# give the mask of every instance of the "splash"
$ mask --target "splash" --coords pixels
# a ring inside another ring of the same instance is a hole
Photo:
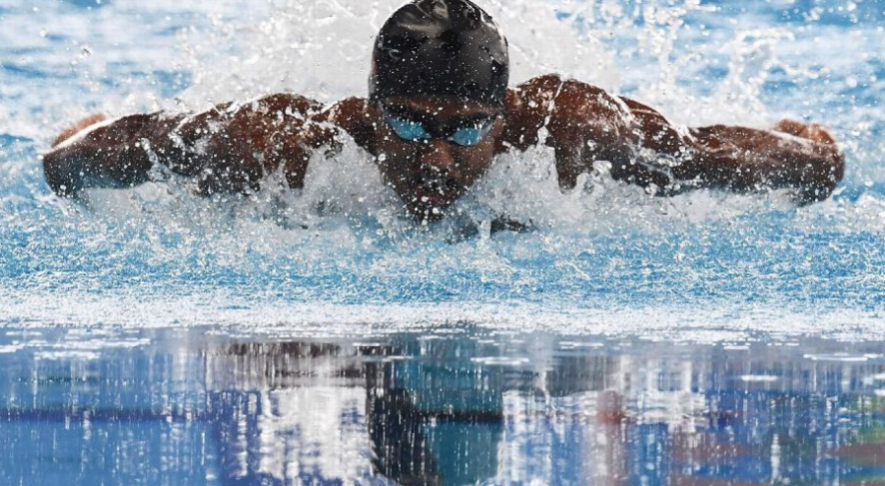
[[[342,0],[245,2],[229,0],[211,4],[110,2],[91,10],[63,2],[33,10],[2,2],[4,71],[11,81],[0,86],[0,210],[0,298],[7,310],[0,320],[45,323],[109,322],[176,325],[175,311],[189,323],[244,321],[266,325],[342,315],[352,322],[430,321],[440,325],[453,320],[527,322],[546,314],[552,328],[578,321],[575,332],[590,332],[593,322],[658,322],[672,329],[693,315],[715,334],[725,323],[757,328],[803,316],[806,331],[833,323],[874,322],[885,299],[883,232],[885,220],[881,100],[885,98],[885,66],[873,40],[881,38],[881,4],[867,1],[840,17],[832,1],[797,6],[808,18],[782,17],[777,2],[763,2],[739,12],[727,3],[695,1],[490,1],[483,3],[510,38],[516,83],[546,72],[560,72],[658,107],[675,121],[686,124],[743,123],[763,128],[783,116],[825,121],[845,144],[850,166],[848,179],[834,199],[808,208],[795,208],[784,193],[743,196],[705,190],[664,200],[610,179],[602,163],[570,192],[558,188],[550,149],[503,156],[442,223],[425,229],[409,219],[395,195],[382,182],[371,158],[349,141],[336,159],[314,159],[303,191],[289,191],[272,177],[261,192],[249,198],[200,199],[190,194],[187,183],[158,171],[158,182],[130,191],[92,191],[87,209],[55,198],[43,182],[38,155],[65,124],[94,110],[117,114],[160,109],[187,111],[279,91],[299,92],[329,104],[345,96],[365,94],[371,44],[378,27],[399,2]],[[494,232],[494,222],[503,215],[527,231]],[[848,54],[837,45],[846,39],[858,48]],[[742,309],[768,309],[744,315]]]

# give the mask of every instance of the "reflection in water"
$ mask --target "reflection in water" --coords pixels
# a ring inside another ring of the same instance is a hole
[[[370,484],[434,485],[489,484],[715,485],[724,484],[879,484],[885,483],[884,360],[879,343],[856,345],[820,341],[756,344],[734,347],[568,338],[550,335],[495,335],[457,334],[381,336],[361,341],[236,337],[173,330],[156,334],[116,331],[7,331],[0,341],[0,484],[182,484],[207,485]]]

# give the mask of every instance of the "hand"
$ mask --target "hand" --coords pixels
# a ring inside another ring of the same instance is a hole
[[[808,124],[793,120],[785,119],[775,125],[774,130],[814,142],[809,150],[799,160],[804,164],[800,172],[798,200],[802,205],[822,200],[830,196],[844,176],[845,166],[845,158],[832,135],[820,125],[812,123]]]
[[[103,114],[97,113],[85,118],[63,131],[55,140],[52,145],[53,149],[84,129],[106,120],[108,118]]]
[[[788,119],[784,119],[775,125],[773,130],[809,140],[815,142],[827,145],[835,145],[836,143],[830,132],[820,125],[812,123],[810,124]]]

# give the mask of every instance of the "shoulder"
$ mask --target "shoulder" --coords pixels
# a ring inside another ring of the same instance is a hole
[[[242,101],[223,103],[202,112],[186,116],[179,129],[190,126],[205,128],[204,124],[221,123],[213,129],[209,129],[207,133],[213,133],[223,128],[229,131],[253,132],[274,127],[278,128],[283,127],[298,128],[311,116],[320,112],[323,108],[322,104],[306,97],[289,93],[277,93]],[[198,130],[201,134],[206,130]]]
[[[374,145],[375,131],[380,121],[381,117],[376,108],[365,98],[352,97],[340,101],[316,118],[317,121],[330,123],[340,128],[349,134],[357,144],[375,155]]]
[[[557,74],[548,74],[533,78],[521,84],[510,90],[514,95],[525,101],[539,101],[544,100],[551,101],[563,96],[586,95],[605,96],[612,97],[605,90],[597,86],[584,82],[570,78],[565,78]]]
[[[523,114],[526,112],[539,112],[544,110],[555,98],[557,94],[561,91],[563,86],[566,81],[560,76],[556,74],[549,74],[543,76],[535,77],[512,88],[507,92],[505,109],[509,115]]]
[[[507,108],[508,114],[523,115],[547,116],[556,111],[573,111],[577,112],[589,109],[598,109],[600,105],[607,105],[616,110],[622,110],[628,107],[624,101],[601,88],[578,80],[564,78],[556,74],[549,74],[531,79],[508,91]]]
[[[262,111],[271,112],[281,112],[285,114],[292,115],[308,116],[323,110],[323,105],[319,102],[303,96],[291,93],[277,93],[258,98],[255,102]]]
[[[611,114],[625,112],[626,108],[620,100],[599,87],[576,80],[565,78],[557,74],[549,74],[533,78],[508,90],[505,108],[507,127],[504,139],[510,145],[522,150],[539,143],[538,132],[542,127],[553,128],[562,125],[581,125],[579,122],[593,119],[601,114]]]
[[[198,139],[205,135],[221,135],[225,142],[248,139],[256,140],[284,133],[293,133],[298,131],[310,117],[320,112],[324,108],[321,103],[300,95],[288,93],[276,93],[248,100],[218,105],[206,111],[186,117],[176,129],[175,133],[187,139]]]
[[[556,74],[551,74],[534,78],[509,89],[506,94],[504,111],[505,123],[505,130],[498,151],[503,152],[509,147],[513,147],[519,150],[525,150],[539,143],[538,131],[545,125],[552,104],[563,83],[562,78]]]
[[[517,89],[524,104],[528,103],[530,109],[534,104],[546,109],[545,115],[553,117],[561,122],[572,123],[611,117],[624,117],[629,116],[632,103],[639,107],[648,108],[639,104],[612,94],[602,88],[579,80],[564,78],[558,75],[552,74],[535,78],[521,85]]]
[[[371,108],[370,104],[366,99],[357,97],[348,97],[336,103],[323,113],[315,117],[321,121],[329,122],[343,127],[347,125],[361,124],[367,122],[371,117]]]
[[[518,85],[514,90],[523,96],[544,93],[554,93],[560,89],[565,80],[559,74],[548,74],[533,78]]]

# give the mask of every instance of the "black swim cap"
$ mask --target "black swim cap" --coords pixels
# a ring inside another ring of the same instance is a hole
[[[416,0],[397,10],[381,29],[375,44],[369,86],[370,99],[377,100],[392,96],[420,94],[454,96],[502,107],[509,79],[508,43],[490,16],[470,0]]]

